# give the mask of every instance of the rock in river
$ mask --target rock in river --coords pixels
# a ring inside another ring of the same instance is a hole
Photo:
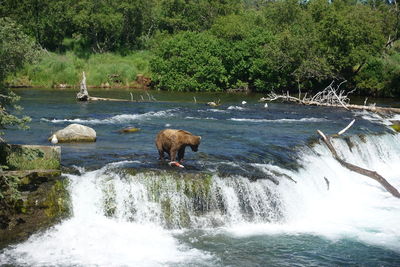
[[[96,131],[90,127],[78,124],[71,124],[65,128],[60,130],[55,133],[54,134],[60,143],[65,142],[95,142],[96,140]],[[49,139],[50,142],[53,136],[53,134]]]
[[[140,131],[140,129],[135,127],[129,127],[119,130],[119,133],[132,133]]]

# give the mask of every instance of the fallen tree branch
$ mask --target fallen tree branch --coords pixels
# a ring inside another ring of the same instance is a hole
[[[341,158],[340,158],[335,149],[330,141],[330,137],[327,137],[322,131],[318,130],[317,129],[318,134],[322,137],[323,142],[325,143],[335,159],[344,167],[352,171],[371,178],[375,180],[381,184],[385,189],[395,197],[400,198],[400,194],[398,190],[394,187],[383,177],[379,174],[377,172],[362,168],[353,164],[347,162]],[[346,130],[351,127],[351,125],[355,122],[353,121],[343,130]]]

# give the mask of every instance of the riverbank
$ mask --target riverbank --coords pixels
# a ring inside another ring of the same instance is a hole
[[[142,88],[144,84],[149,85],[149,80],[151,76],[149,68],[150,60],[152,56],[149,51],[137,51],[125,56],[119,55],[114,53],[94,54],[89,55],[85,58],[79,57],[72,52],[67,52],[64,54],[45,52],[37,63],[25,65],[22,70],[11,76],[6,81],[10,87],[63,88],[79,88],[79,84],[81,79],[82,71],[86,72],[88,88]]]
[[[79,56],[72,51],[68,51],[62,54],[44,51],[37,62],[25,65],[23,69],[12,75],[7,78],[6,83],[12,88],[37,88],[78,89],[82,76],[82,72],[85,71],[87,79],[87,87],[91,88],[108,89],[112,88],[131,89],[159,89],[171,91],[202,91],[204,89],[185,86],[181,88],[169,87],[160,80],[161,76],[169,81],[184,83],[190,82],[191,77],[197,77],[195,74],[185,77],[176,78],[173,73],[180,73],[180,71],[171,69],[179,67],[173,66],[166,72],[158,70],[152,70],[151,64],[157,61],[155,51],[151,50],[142,50],[140,51],[133,51],[127,55],[122,55],[117,53],[89,54],[83,56]],[[363,102],[366,97],[379,96],[396,96],[396,93],[377,93],[376,90],[362,90],[353,84],[352,88],[342,88],[346,90],[357,89],[351,96],[361,97]],[[218,88],[210,91],[215,91],[223,93],[236,92],[245,92],[254,91],[254,88],[249,88],[248,81],[244,83],[233,85],[231,89]],[[319,89],[311,87],[302,89],[303,92],[323,89],[327,84],[321,84]],[[264,94],[268,93],[270,89],[266,86],[265,89],[256,91],[259,93],[264,92]],[[297,95],[297,88],[292,88],[288,91]],[[396,86],[394,86],[392,92],[397,91]]]

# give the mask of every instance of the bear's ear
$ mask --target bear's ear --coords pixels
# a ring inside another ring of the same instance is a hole
[[[199,139],[200,141],[202,137],[201,136],[197,136],[199,137]]]

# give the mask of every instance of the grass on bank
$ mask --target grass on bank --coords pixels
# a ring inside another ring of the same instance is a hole
[[[63,54],[49,53],[45,53],[41,59],[36,63],[27,65],[20,71],[14,75],[10,76],[7,81],[11,86],[55,87],[62,85],[75,86],[79,85],[81,79],[82,71],[86,71],[87,83],[90,86],[103,86],[107,85],[120,86],[130,86],[136,79],[137,74],[150,75],[149,66],[151,55],[150,51],[139,51],[126,56],[111,53],[99,54],[92,54],[87,59],[78,57],[74,53],[70,52]]]

